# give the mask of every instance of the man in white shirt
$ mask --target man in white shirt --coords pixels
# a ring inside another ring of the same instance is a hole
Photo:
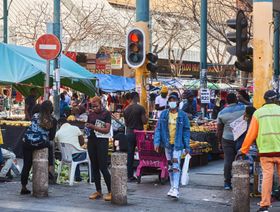
[[[79,128],[75,126],[73,126],[67,122],[66,118],[61,118],[59,121],[60,128],[56,133],[55,138],[55,142],[71,144],[75,147],[75,149],[72,155],[74,161],[78,161],[85,160],[87,155],[85,151],[81,146],[85,145],[84,144],[84,139],[83,134]],[[75,174],[75,180],[77,181],[81,181],[80,172],[79,166],[78,165]],[[82,153],[80,152],[83,151]]]
[[[167,105],[168,97],[167,99],[168,91],[168,87],[164,86],[163,86],[161,90],[161,95],[157,96],[155,100],[155,108],[157,111],[157,118],[159,118],[163,110],[165,110]]]

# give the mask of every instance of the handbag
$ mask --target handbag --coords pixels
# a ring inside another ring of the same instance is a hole
[[[181,179],[181,183],[183,186],[188,185],[189,181],[189,165],[191,157],[190,154],[187,154],[185,157],[185,158],[183,166]]]
[[[39,114],[35,114],[33,118],[32,119],[31,125],[28,127],[24,135],[23,141],[33,147],[37,148],[41,148],[46,147],[49,141],[49,132],[45,129],[40,126],[39,119]]]

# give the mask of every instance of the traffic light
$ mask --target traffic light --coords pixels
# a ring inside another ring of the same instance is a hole
[[[146,67],[149,72],[150,70],[151,76],[152,78],[156,78],[157,77],[158,65],[157,66],[158,57],[157,55],[152,53],[148,53],[146,57],[147,57],[148,61],[147,65]]]
[[[145,53],[146,55],[145,44],[145,35],[143,31],[139,28],[135,28],[137,27],[130,29],[127,34],[126,41],[126,61],[129,66],[133,68],[137,68],[143,65],[145,61],[146,58]]]
[[[232,42],[236,43],[236,46],[231,46],[227,47],[227,51],[231,54],[236,56],[237,58],[237,62],[236,60],[235,65],[239,70],[247,72],[252,72],[253,70],[253,65],[252,56],[253,52],[251,47],[248,47],[248,45],[250,38],[248,35],[248,22],[247,18],[242,10],[239,10],[237,13],[236,19],[231,19],[227,21],[227,25],[231,28],[236,30],[235,32],[231,32],[226,35],[228,40]]]

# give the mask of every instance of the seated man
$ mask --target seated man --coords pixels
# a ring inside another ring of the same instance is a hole
[[[0,157],[0,164],[4,165],[3,166],[0,172],[0,177],[1,181],[6,181],[7,179],[7,175],[11,169],[17,177],[20,173],[15,164],[16,157],[14,153],[3,148],[0,148],[1,153],[2,157],[2,162]]]
[[[76,150],[75,151],[72,155],[74,161],[80,161],[85,160],[87,156],[86,152],[80,152],[85,150],[80,146],[84,146],[84,139],[83,134],[79,128],[75,126],[73,126],[67,122],[66,118],[60,118],[59,123],[60,128],[56,133],[55,138],[55,142],[65,143],[70,144],[74,146]],[[82,181],[80,174],[80,170],[78,165],[75,174],[75,180],[78,181]]]

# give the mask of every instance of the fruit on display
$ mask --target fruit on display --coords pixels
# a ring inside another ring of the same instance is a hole
[[[22,121],[6,120],[0,120],[0,125],[16,126],[19,126],[26,127],[30,126],[31,122],[29,121]]]
[[[203,125],[197,126],[199,125],[194,125],[194,123],[191,127],[191,132],[212,132],[217,130],[217,123],[216,121],[212,121],[210,122],[204,123]]]
[[[207,142],[202,142],[190,140],[190,144],[191,152],[192,154],[199,153],[208,153],[212,151],[212,149],[211,145]]]

